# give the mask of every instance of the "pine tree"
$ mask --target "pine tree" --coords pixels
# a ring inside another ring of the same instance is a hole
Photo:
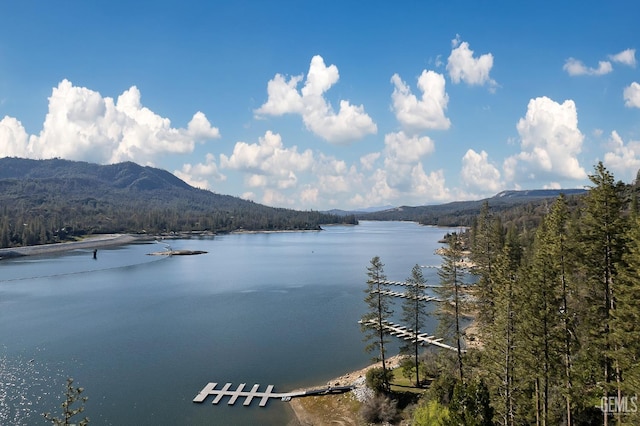
[[[623,255],[624,266],[618,272],[616,299],[616,308],[612,313],[611,321],[612,331],[612,342],[618,349],[613,355],[615,361],[623,372],[620,387],[622,396],[628,398],[635,397],[637,406],[637,394],[640,387],[640,329],[638,325],[640,321],[640,274],[640,218],[635,216],[627,232],[627,240],[626,249]],[[629,405],[630,411],[618,417],[623,424],[635,425],[640,424],[640,413],[632,411],[634,407]]]
[[[64,394],[65,399],[61,406],[63,410],[62,417],[63,418],[55,417],[50,413],[44,413],[42,417],[51,422],[56,426],[64,426],[77,425],[74,423],[70,423],[72,417],[83,412],[85,408],[84,403],[89,399],[80,395],[84,392],[84,388],[80,387],[74,387],[73,384],[74,380],[68,377]],[[77,423],[78,426],[86,426],[89,422],[89,418],[85,417]],[[76,408],[72,408],[72,406],[75,402],[79,402],[81,404]]]
[[[490,331],[485,334],[485,351],[484,356],[489,360],[486,364],[491,378],[495,380],[494,393],[499,400],[496,404],[496,410],[501,419],[501,423],[506,426],[515,424],[516,414],[515,375],[517,361],[515,352],[516,342],[516,312],[521,306],[521,299],[517,287],[522,278],[521,273],[521,264],[522,250],[515,230],[512,226],[507,233],[506,241],[500,254],[496,259],[494,266],[495,315],[493,323],[486,328]]]
[[[596,385],[605,399],[612,393],[616,393],[618,397],[622,396],[622,372],[615,353],[621,349],[615,344],[612,334],[612,318],[616,309],[617,289],[617,276],[621,263],[625,237],[624,233],[623,200],[619,186],[614,181],[614,176],[600,162],[595,168],[595,174],[588,176],[593,185],[585,199],[585,206],[581,218],[580,240],[581,263],[585,279],[585,304],[591,307],[585,325],[587,329],[583,336],[583,358],[588,363],[596,362],[601,371],[601,380],[597,380]],[[604,426],[608,424],[608,416],[605,412],[603,416]]]
[[[500,219],[491,215],[489,208],[488,202],[484,202],[479,215],[472,230],[471,240],[472,240],[471,260],[475,266],[472,272],[479,277],[475,287],[475,298],[477,306],[477,320],[481,328],[485,325],[490,325],[493,321],[495,313],[494,281],[495,277],[495,263],[503,244],[504,235]]]
[[[426,302],[424,298],[426,295],[426,281],[424,277],[420,266],[417,263],[412,269],[411,275],[407,280],[407,290],[405,293],[406,297],[402,305],[402,311],[403,313],[402,320],[405,325],[414,330],[414,337],[409,344],[409,348],[413,353],[416,375],[416,386],[420,386],[419,367],[419,343],[418,338],[419,330],[425,326],[425,322],[428,314],[426,310]]]
[[[536,231],[524,291],[521,328],[524,347],[522,353],[525,368],[536,373],[531,377],[530,386],[533,390],[537,423],[544,425],[563,422],[569,425],[573,424],[573,356],[576,344],[575,334],[574,289],[571,284],[570,273],[571,266],[568,239],[568,213],[565,199],[561,196],[556,201]],[[564,399],[564,409],[559,409],[560,399]]]
[[[477,382],[473,381],[465,383],[461,380],[456,383],[453,395],[452,400],[449,406],[449,417],[444,423],[451,426],[457,426],[461,425],[468,426],[492,426],[493,410],[490,405],[489,391],[485,384],[481,381]]]
[[[438,314],[440,321],[440,327],[444,335],[451,337],[457,349],[457,368],[460,381],[464,379],[462,353],[462,330],[460,322],[462,316],[463,302],[463,296],[462,291],[465,272],[463,264],[462,242],[461,235],[454,233],[447,236],[446,241],[447,246],[441,249],[442,265],[438,272],[440,279],[440,285],[436,290],[440,300]]]
[[[556,292],[559,296],[560,310],[560,326],[561,350],[563,359],[565,412],[565,419],[567,426],[573,426],[573,355],[577,344],[575,330],[575,311],[574,306],[576,302],[574,298],[575,288],[571,281],[572,257],[570,245],[570,238],[568,225],[569,215],[565,196],[561,194],[554,204],[549,215],[546,219],[547,225],[547,235],[546,241],[550,265],[554,273],[554,278],[556,282]]]
[[[384,265],[378,256],[376,256],[370,260],[370,266],[367,267],[367,286],[365,300],[369,310],[361,317],[361,328],[365,335],[365,341],[369,342],[365,349],[368,353],[379,349],[379,358],[375,357],[374,361],[381,361],[383,371],[386,390],[389,390],[388,377],[386,363],[386,351],[385,344],[388,343],[387,336],[384,330],[384,323],[389,320],[392,314],[390,296],[381,293],[387,286],[387,279],[384,273]]]

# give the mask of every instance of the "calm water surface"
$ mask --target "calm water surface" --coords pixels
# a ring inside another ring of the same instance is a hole
[[[357,226],[331,226],[320,232],[224,235],[213,238],[169,241],[173,249],[207,250],[208,255],[164,257],[146,255],[164,248],[159,243],[135,244],[99,251],[95,261],[90,251],[76,251],[53,257],[34,257],[0,261],[0,424],[46,424],[40,413],[47,411],[58,413],[66,377],[73,377],[88,397],[85,414],[97,425],[286,425],[293,417],[287,403],[272,399],[266,408],[260,408],[255,400],[250,407],[211,404],[212,397],[200,405],[191,401],[207,382],[261,384],[275,384],[275,391],[286,392],[299,387],[315,385],[368,364],[370,355],[366,354],[357,322],[365,308],[363,301],[367,267],[372,256],[380,255],[389,279],[402,280],[409,276],[413,264],[437,265],[441,259],[433,253],[447,229],[421,226],[406,222],[362,222]],[[435,269],[423,270],[429,282],[438,282]]]

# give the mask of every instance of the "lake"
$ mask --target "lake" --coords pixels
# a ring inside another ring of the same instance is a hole
[[[166,241],[173,249],[205,250],[209,253],[196,256],[147,256],[151,252],[164,250],[163,243],[134,244],[99,250],[95,261],[91,251],[80,250],[49,257],[28,257],[0,261],[0,424],[46,424],[40,413],[47,411],[59,414],[66,377],[74,377],[76,385],[84,387],[87,400],[85,413],[95,425],[285,425],[293,418],[288,403],[275,399],[262,409],[256,400],[246,408],[240,398],[234,406],[211,404],[212,396],[200,405],[191,401],[208,382],[260,385],[262,390],[271,383],[277,393],[325,383],[330,379],[367,365],[372,355],[365,353],[358,321],[365,309],[366,269],[372,256],[381,256],[389,280],[405,280],[414,265],[438,265],[441,259],[433,253],[443,235],[452,229],[421,226],[410,222],[362,222],[357,226],[328,226],[321,232],[235,234]],[[423,269],[429,282],[437,283],[436,269]]]

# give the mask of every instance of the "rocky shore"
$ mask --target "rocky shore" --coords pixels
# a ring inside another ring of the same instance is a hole
[[[294,398],[290,401],[290,405],[295,415],[296,419],[290,426],[330,425],[331,424],[355,426],[361,424],[357,408],[360,404],[373,396],[373,391],[366,386],[365,379],[367,370],[377,367],[381,367],[381,363],[376,363],[359,370],[345,374],[329,381],[326,385],[333,386],[355,386],[354,390],[346,394],[338,395],[315,396],[299,398]],[[388,359],[387,364],[393,368],[398,367],[403,356],[397,355]]]

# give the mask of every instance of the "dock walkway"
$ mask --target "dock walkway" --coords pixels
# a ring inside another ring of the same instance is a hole
[[[436,338],[435,336],[431,336],[427,333],[420,333],[416,334],[412,329],[387,321],[382,322],[382,328],[391,335],[410,341],[416,340],[423,345],[427,344],[436,346],[457,352],[457,348],[446,344],[442,342],[443,338]],[[363,323],[363,320],[358,321],[359,324],[363,324],[373,328],[378,329],[378,323],[374,318]],[[466,350],[462,350],[462,352],[466,352]]]
[[[398,281],[384,280],[380,280],[380,284],[384,285],[395,286],[415,287],[417,285],[406,281]],[[437,285],[425,285],[424,284],[417,286],[420,288],[438,288],[441,286]]]
[[[218,383],[210,382],[199,392],[193,400],[193,402],[201,403],[208,397],[212,395],[216,397],[212,400],[212,404],[217,405],[225,397],[229,396],[228,405],[234,405],[239,398],[244,398],[243,406],[249,406],[255,398],[260,398],[259,406],[264,408],[270,398],[277,398],[283,401],[290,401],[292,398],[316,395],[323,395],[344,393],[352,390],[353,386],[330,387],[312,390],[282,393],[273,392],[274,385],[268,385],[265,391],[259,391],[260,385],[255,383],[249,392],[244,390],[246,383],[241,383],[235,390],[231,390],[232,383],[227,383],[220,389],[216,389]]]
[[[406,293],[402,293],[388,290],[375,290],[371,293],[378,293],[384,295],[415,300],[419,300],[427,302],[435,301],[436,302],[440,302],[440,299],[430,296],[420,296],[410,295]]]

